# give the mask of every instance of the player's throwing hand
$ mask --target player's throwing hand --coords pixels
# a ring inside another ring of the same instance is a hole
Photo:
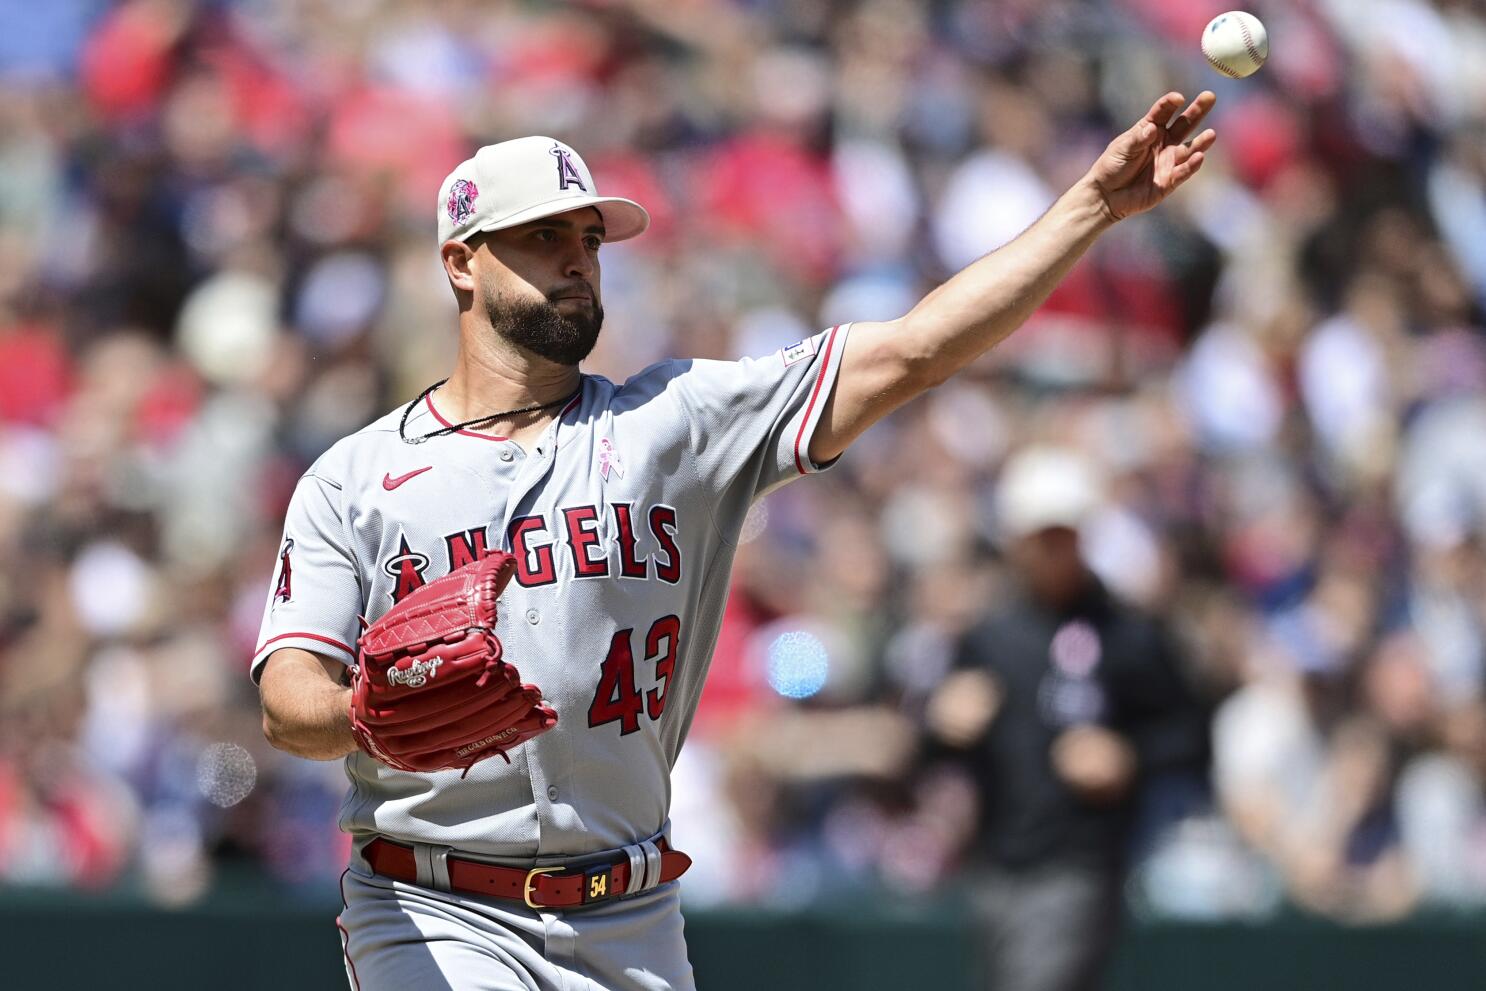
[[[1151,209],[1197,172],[1217,137],[1211,128],[1197,134],[1197,129],[1217,100],[1212,91],[1203,91],[1184,111],[1185,96],[1171,91],[1156,101],[1148,112],[1130,128],[1112,141],[1091,169],[1089,177],[1100,193],[1107,219],[1116,221]]]

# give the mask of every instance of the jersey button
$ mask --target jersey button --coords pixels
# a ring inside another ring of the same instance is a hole
[[[531,625],[537,625],[540,621],[540,615],[537,609],[533,608],[529,608],[525,614],[527,622]]]
[[[499,456],[500,460],[504,462],[511,462],[514,458],[514,452],[509,448],[505,448],[500,451]]]
[[[555,802],[558,798],[559,792],[557,786],[549,786],[546,793],[549,800]]]

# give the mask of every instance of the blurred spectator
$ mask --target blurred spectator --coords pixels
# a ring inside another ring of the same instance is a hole
[[[964,637],[952,675],[937,689],[927,709],[929,729],[945,744],[965,749],[983,807],[973,863],[977,873],[973,896],[985,929],[990,987],[1004,991],[1084,991],[1097,987],[1121,917],[1120,896],[1140,801],[1200,793],[1207,744],[1204,713],[1185,685],[1169,636],[1158,622],[1116,600],[1081,560],[1078,529],[1090,519],[1100,500],[1098,481],[1084,459],[1066,450],[1038,447],[1019,452],[1005,466],[997,494],[997,521],[1016,582],[1015,593]]]

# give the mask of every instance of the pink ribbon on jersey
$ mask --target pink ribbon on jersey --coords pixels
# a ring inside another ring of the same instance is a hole
[[[611,470],[619,478],[624,478],[624,470],[620,458],[611,441],[607,438],[602,438],[600,442],[599,463],[601,477],[607,481]]]

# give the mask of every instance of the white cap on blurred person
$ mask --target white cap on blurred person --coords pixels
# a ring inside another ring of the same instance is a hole
[[[572,210],[595,206],[603,217],[606,242],[625,240],[641,233],[649,226],[649,215],[638,203],[624,198],[599,196],[591,174],[580,156],[568,145],[547,136],[528,136],[483,147],[449,174],[441,185],[438,202],[438,244],[452,240],[463,241],[473,234],[504,229]]]
[[[1046,446],[1028,447],[1012,456],[1003,467],[996,495],[997,532],[1006,540],[1013,540],[1053,527],[1079,528],[1102,503],[1102,484],[1097,472],[1086,458],[1069,449]]]

